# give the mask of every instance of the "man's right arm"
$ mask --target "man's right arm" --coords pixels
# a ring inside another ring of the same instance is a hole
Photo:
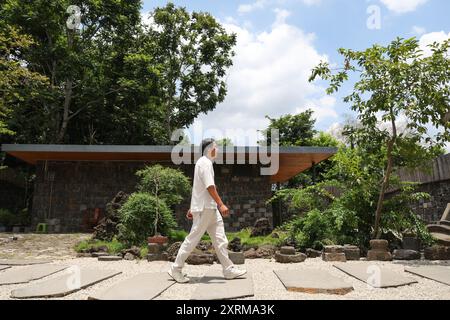
[[[214,199],[218,206],[220,213],[225,217],[229,215],[229,209],[225,206],[220,197],[216,189],[215,185],[209,185],[207,189],[212,198]]]

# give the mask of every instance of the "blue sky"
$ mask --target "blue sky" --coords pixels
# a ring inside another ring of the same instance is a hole
[[[319,61],[326,59],[333,64],[341,61],[336,49],[342,47],[356,49],[364,49],[376,43],[386,44],[398,36],[406,38],[414,36],[420,38],[423,46],[435,40],[441,40],[450,36],[450,1],[446,0],[278,0],[218,1],[195,0],[191,1],[171,1],[186,8],[190,11],[208,11],[223,24],[227,30],[238,33],[238,42],[234,64],[227,76],[228,94],[226,100],[213,111],[199,117],[194,126],[190,127],[191,142],[197,143],[201,137],[196,129],[201,130],[202,135],[211,135],[216,137],[229,136],[239,145],[256,143],[255,137],[247,137],[245,142],[236,137],[246,136],[252,130],[264,129],[268,122],[265,116],[276,117],[289,113],[293,114],[311,107],[315,112],[317,129],[336,133],[351,111],[348,106],[341,101],[343,95],[351,90],[351,84],[344,87],[342,93],[331,96],[325,95],[323,83],[307,83],[310,71]],[[167,1],[153,1],[144,1],[142,12],[144,16],[155,7],[165,5]]]

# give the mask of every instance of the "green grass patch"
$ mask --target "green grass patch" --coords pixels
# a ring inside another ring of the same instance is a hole
[[[108,242],[109,241],[92,240],[92,239],[80,241],[80,242],[76,244],[75,248],[74,248],[76,252],[86,252],[91,250],[92,249],[97,249],[101,247],[105,247],[107,248],[107,252],[111,254],[115,254],[119,253],[124,249],[126,249],[126,245],[120,242],[115,238],[112,241]]]

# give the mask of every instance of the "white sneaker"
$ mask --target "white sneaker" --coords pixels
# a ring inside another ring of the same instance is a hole
[[[242,270],[237,267],[234,265],[223,271],[224,277],[229,280],[237,278],[247,273],[247,271],[246,270]]]
[[[186,274],[181,272],[180,270],[170,267],[170,268],[168,271],[168,273],[176,282],[181,283],[186,283],[190,281],[190,279],[186,277]]]

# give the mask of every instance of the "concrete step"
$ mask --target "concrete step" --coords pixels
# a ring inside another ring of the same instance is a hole
[[[445,246],[450,246],[450,236],[445,234],[433,232],[431,232],[431,235],[436,239],[437,239],[438,244]]]
[[[442,220],[438,222],[439,225],[443,225],[450,226],[450,221],[444,220]]]
[[[432,233],[439,233],[443,234],[448,235],[450,236],[450,226],[439,224],[433,224],[427,226],[428,231]]]

